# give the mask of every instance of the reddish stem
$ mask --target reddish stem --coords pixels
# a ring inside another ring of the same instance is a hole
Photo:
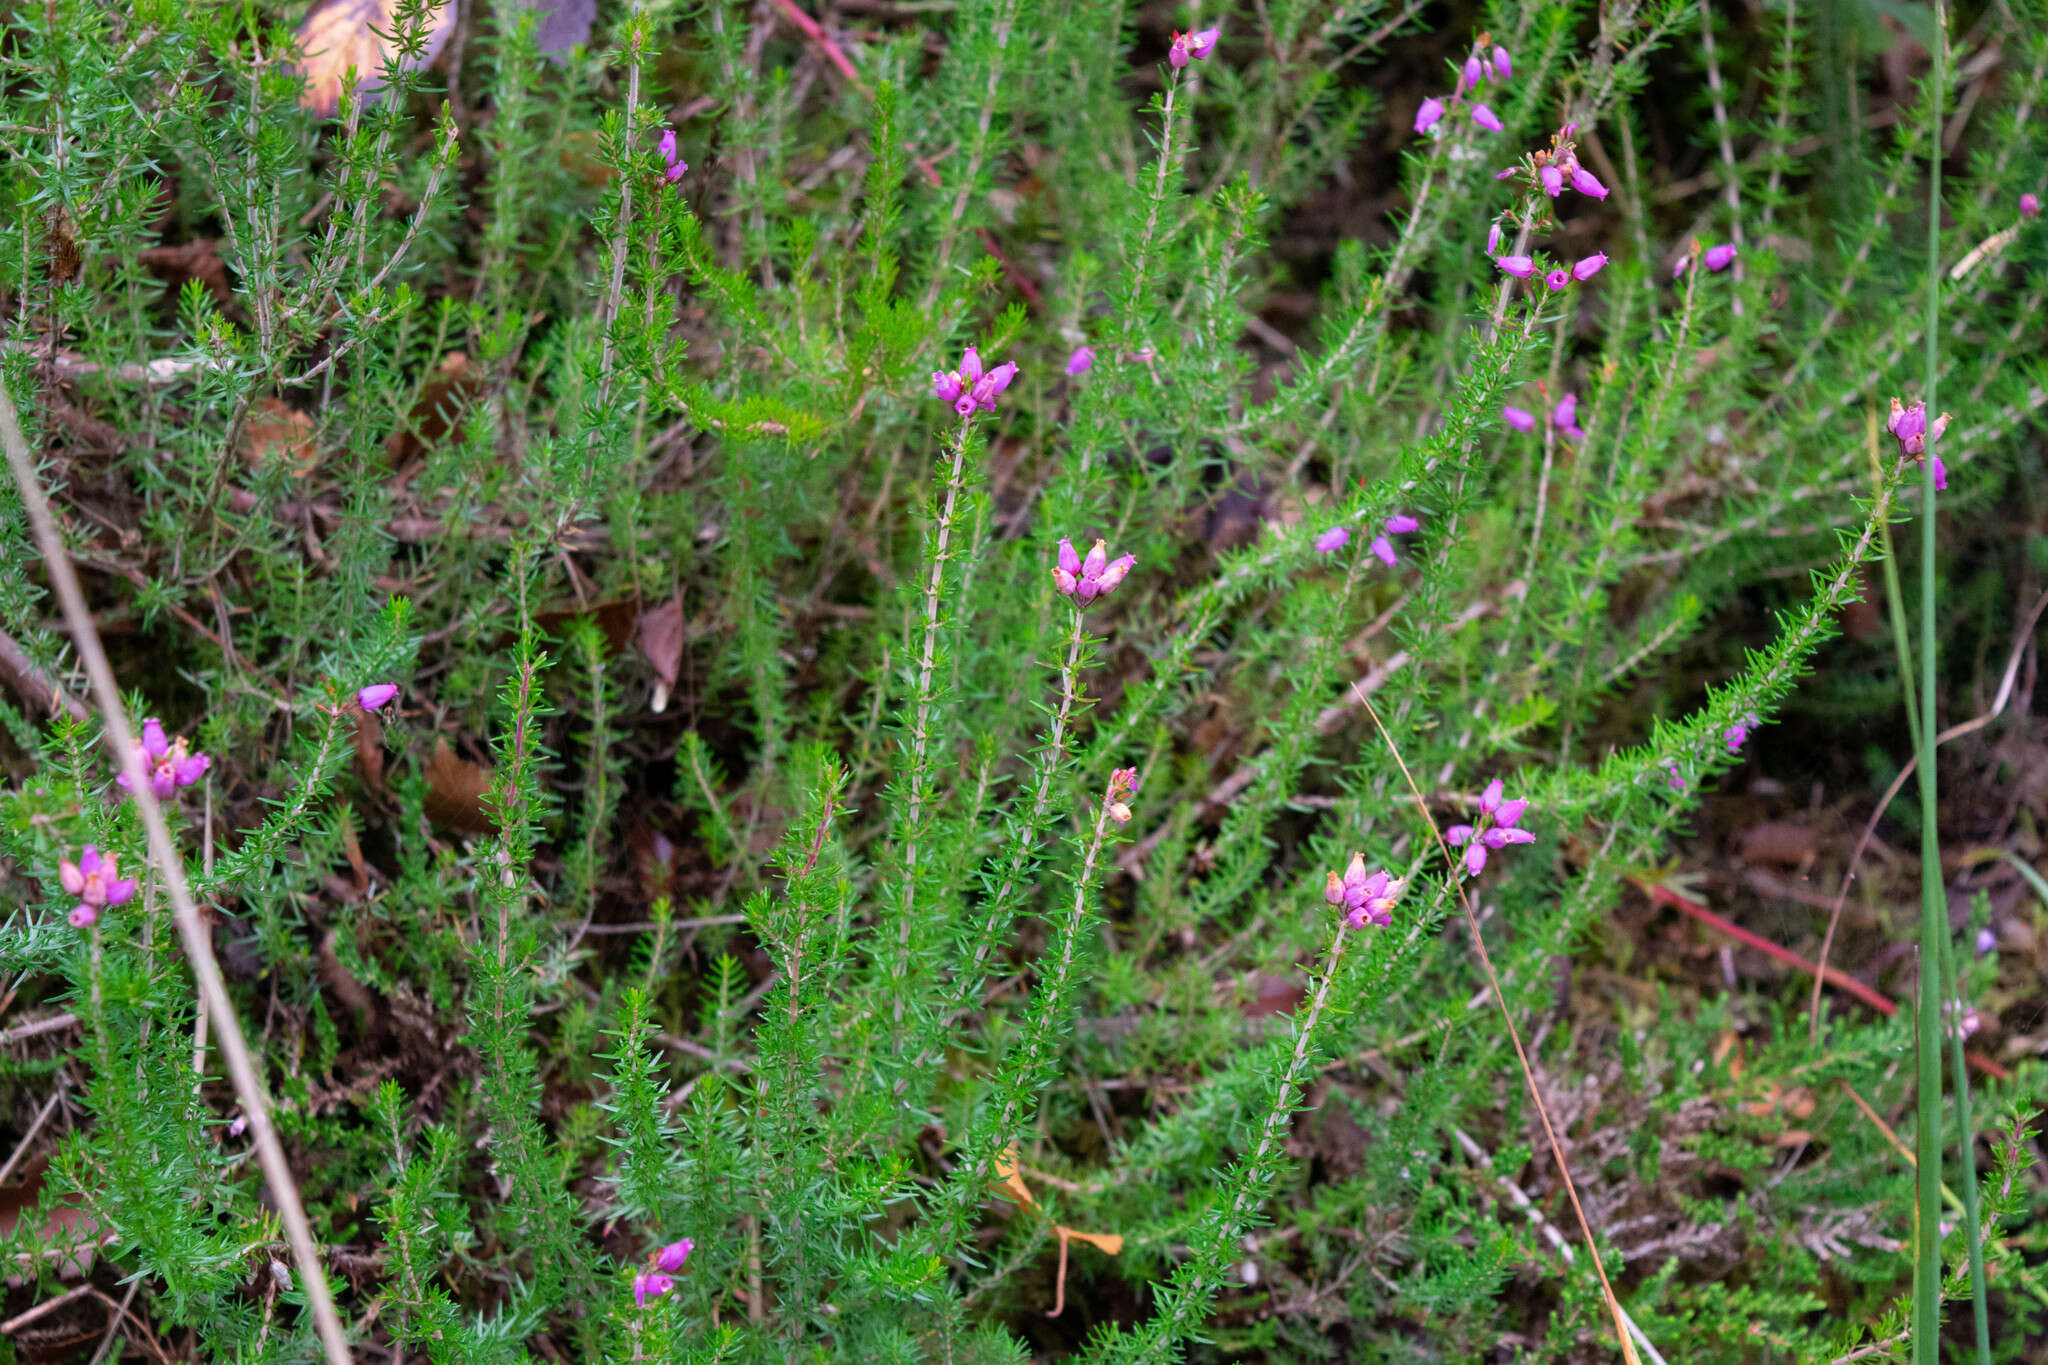
[[[864,91],[865,87],[845,53],[824,31],[818,23],[792,0],[775,0],[776,8],[811,41],[819,46],[824,54],[848,81]]]
[[[1822,967],[1734,923],[1667,887],[1630,878],[1629,883],[1650,897],[1653,902],[1673,908],[1771,957],[1811,975],[1818,973],[1821,980],[1851,995],[1887,1017],[1897,1015],[1898,1004],[1870,986],[1832,967]],[[1965,1052],[1966,1060],[1978,1071],[2001,1080],[2010,1078],[2010,1071],[1981,1053]]]

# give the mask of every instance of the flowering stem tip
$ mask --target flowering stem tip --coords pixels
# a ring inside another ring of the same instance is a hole
[[[1113,561],[1109,559],[1105,541],[1098,540],[1084,559],[1077,554],[1070,539],[1064,538],[1059,543],[1056,562],[1052,572],[1057,591],[1079,605],[1084,605],[1114,590],[1136,564],[1135,555],[1126,554]]]
[[[152,791],[158,800],[168,800],[176,790],[196,783],[209,769],[211,760],[207,754],[190,752],[187,739],[181,737],[174,741],[168,739],[159,720],[150,717],[143,722],[140,736],[136,741],[136,749],[149,776]],[[124,791],[132,787],[124,770],[115,780]]]
[[[1448,846],[1466,848],[1462,861],[1468,875],[1477,876],[1484,870],[1489,850],[1497,851],[1510,845],[1534,842],[1534,834],[1517,826],[1528,807],[1527,799],[1504,800],[1503,782],[1496,778],[1485,788],[1480,800],[1481,819],[1478,825],[1456,825],[1445,830],[1443,836]]]
[[[1354,929],[1362,929],[1369,925],[1384,927],[1391,923],[1391,911],[1407,887],[1405,880],[1392,878],[1386,870],[1375,870],[1368,875],[1362,854],[1355,853],[1343,875],[1333,871],[1327,874],[1325,897],[1328,904],[1345,908],[1347,925]]]
[[[59,881],[66,893],[79,898],[79,904],[69,913],[68,920],[73,927],[83,929],[95,923],[101,909],[122,904],[131,899],[137,888],[136,880],[118,878],[117,856],[111,852],[102,856],[94,846],[86,845],[77,863],[59,858]]]
[[[995,408],[995,398],[1007,388],[1017,372],[1015,363],[1008,363],[985,370],[975,348],[971,346],[965,350],[960,366],[954,371],[935,371],[932,375],[933,396],[952,403],[957,414],[964,419],[978,410],[992,412]]]

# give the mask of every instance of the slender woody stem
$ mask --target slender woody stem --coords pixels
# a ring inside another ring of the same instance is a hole
[[[85,666],[101,712],[103,738],[128,778],[130,795],[143,819],[152,860],[162,875],[203,1008],[212,1018],[220,1050],[247,1121],[249,1134],[297,1264],[317,1332],[330,1365],[350,1365],[349,1348],[289,1164],[270,1117],[260,1078],[212,950],[210,933],[192,897],[180,852],[173,839],[136,745],[115,678],[48,503],[41,490],[10,391],[0,379],[0,439],[78,655]]]
[[[1066,660],[1061,669],[1061,695],[1037,766],[1036,783],[1029,811],[1009,851],[1009,856],[987,910],[973,955],[956,991],[961,1003],[977,988],[984,964],[1012,915],[1011,904],[1024,875],[1036,842],[1036,834],[1046,816],[1067,745],[1067,724],[1080,694],[1078,679],[1079,661],[1086,638],[1082,611],[1075,607]]]
[[[902,875],[902,896],[898,914],[897,958],[893,1009],[895,1024],[900,1027],[904,1016],[909,972],[920,855],[931,783],[928,761],[945,567],[957,514],[966,450],[973,419],[971,414],[961,420],[951,443],[951,462],[940,514],[934,531],[923,595],[924,623],[911,732]]]

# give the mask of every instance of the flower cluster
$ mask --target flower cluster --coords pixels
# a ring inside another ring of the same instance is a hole
[[[658,151],[664,165],[663,178],[670,186],[677,186],[680,194],[680,181],[689,169],[688,164],[679,157],[676,133],[672,130],[665,130],[659,140]]]
[[[1597,252],[1592,255],[1581,258],[1568,268],[1557,266],[1543,274],[1545,286],[1552,292],[1561,291],[1574,281],[1583,282],[1593,277],[1609,262],[1604,252]],[[1514,255],[1494,258],[1496,266],[1505,273],[1526,280],[1537,272],[1537,263],[1533,257],[1525,255]]]
[[[1504,124],[1490,107],[1476,99],[1478,88],[1486,81],[1503,82],[1512,76],[1512,62],[1507,49],[1491,44],[1488,34],[1480,34],[1473,49],[1466,56],[1449,101],[1433,97],[1425,98],[1419,107],[1414,122],[1414,130],[1418,135],[1426,133],[1443,118],[1448,108],[1460,105],[1468,89],[1476,95],[1469,110],[1472,121],[1487,131],[1497,132],[1503,130]]]
[[[211,760],[207,754],[189,752],[188,741],[183,737],[169,741],[161,724],[155,717],[143,721],[141,736],[136,741],[136,749],[150,778],[151,789],[158,800],[168,800],[177,789],[189,786],[198,781],[209,769]],[[124,791],[132,789],[125,769],[117,778],[117,783]]]
[[[1119,825],[1127,824],[1133,815],[1128,802],[1138,788],[1138,775],[1136,767],[1113,769],[1104,800],[1105,809],[1109,819]]]
[[[1394,514],[1382,523],[1384,534],[1375,537],[1369,548],[1373,554],[1390,567],[1398,564],[1398,557],[1389,536],[1411,533],[1419,529],[1418,519],[1405,514]],[[1318,553],[1329,554],[1341,549],[1350,542],[1350,528],[1340,525],[1324,531],[1313,541],[1313,547]]]
[[[1478,826],[1456,825],[1444,830],[1444,840],[1452,847],[1467,847],[1462,862],[1468,874],[1477,877],[1485,867],[1489,850],[1499,850],[1510,845],[1534,842],[1534,834],[1517,826],[1529,803],[1524,799],[1504,800],[1503,782],[1496,778],[1485,788],[1480,800],[1481,819]]]
[[[970,345],[965,351],[959,368],[952,371],[935,371],[932,375],[933,396],[952,403],[957,414],[963,418],[971,416],[976,410],[994,411],[996,397],[1006,389],[1017,372],[1017,365],[1009,362],[985,371],[976,349]]]
[[[1495,178],[1505,180],[1520,177],[1532,192],[1540,192],[1555,201],[1568,186],[1589,198],[1604,199],[1609,191],[1595,175],[1579,163],[1572,140],[1577,124],[1570,122],[1553,135],[1550,146],[1530,154],[1526,159],[1499,172]],[[1543,282],[1551,292],[1561,291],[1574,281],[1585,282],[1601,271],[1610,260],[1604,252],[1595,252],[1567,266],[1558,265],[1542,273]],[[1497,218],[1489,229],[1485,251],[1502,272],[1525,281],[1538,273],[1539,265],[1534,256],[1519,254],[1499,256],[1503,223]]]
[[[100,909],[123,904],[133,896],[138,886],[134,879],[118,879],[117,854],[101,855],[93,845],[86,845],[78,863],[59,858],[59,881],[66,893],[79,898],[79,904],[69,913],[68,922],[75,928],[84,929],[95,923]]]
[[[1391,911],[1406,888],[1406,880],[1393,878],[1384,869],[1367,873],[1362,854],[1355,853],[1342,876],[1333,870],[1327,874],[1325,897],[1329,905],[1345,907],[1347,925],[1354,929],[1362,929],[1369,925],[1386,926],[1391,923]]]
[[[1098,539],[1084,560],[1076,552],[1070,539],[1064,538],[1059,542],[1056,564],[1052,571],[1057,591],[1081,606],[1114,590],[1136,563],[1134,555],[1126,554],[1113,561],[1109,559],[1105,541]]]
[[[1567,393],[1548,410],[1548,422],[1564,437],[1575,442],[1582,442],[1587,434],[1576,422],[1578,400],[1574,394]],[[1528,410],[1512,405],[1503,405],[1502,418],[1514,429],[1525,433],[1534,430],[1538,422],[1536,415]]]
[[[1728,753],[1732,755],[1737,754],[1759,723],[1758,717],[1753,713],[1748,713],[1741,719],[1727,727],[1723,734]]]
[[[1220,29],[1213,28],[1185,33],[1173,32],[1168,54],[1168,62],[1176,70],[1185,68],[1191,60],[1205,60],[1211,55],[1220,36]]]
[[[682,1270],[695,1245],[690,1238],[685,1238],[658,1248],[650,1257],[651,1269],[634,1274],[632,1288],[637,1307],[644,1311],[650,1299],[657,1299],[669,1293],[674,1287],[674,1275]]]
[[[1951,421],[1950,414],[1944,413],[1930,422],[1924,401],[1917,402],[1908,409],[1895,396],[1891,401],[1891,414],[1886,427],[1899,442],[1899,452],[1902,459],[1930,459],[1936,489],[1946,491],[1946,467],[1938,455],[1930,455],[1928,446],[1942,436]]]
[[[1553,200],[1559,198],[1567,187],[1595,200],[1604,200],[1609,191],[1596,175],[1579,162],[1572,139],[1578,125],[1574,122],[1565,125],[1552,137],[1550,147],[1531,153],[1527,160],[1497,173],[1495,179],[1506,180],[1525,175],[1530,184]]]

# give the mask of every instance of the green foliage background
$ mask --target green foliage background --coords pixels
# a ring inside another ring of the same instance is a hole
[[[134,706],[216,756],[179,829],[362,1357],[418,1360],[1467,1360],[1615,1355],[1612,1329],[1458,903],[1464,885],[1625,1310],[1668,1359],[1837,1361],[1899,1351],[1911,1171],[1848,1094],[1897,1114],[1910,1100],[1911,1025],[1833,1003],[1809,1042],[1803,977],[1715,988],[1634,955],[1614,916],[1631,880],[1659,881],[1740,720],[1878,715],[1897,705],[1887,641],[1832,641],[1915,493],[1879,437],[1888,399],[1915,396],[1927,127],[1913,115],[1924,12],[1782,5],[1710,17],[1674,0],[1433,7],[1285,0],[1192,13],[1099,0],[966,0],[827,11],[856,80],[768,4],[602,3],[587,46],[544,54],[523,0],[476,4],[434,64],[325,119],[303,110],[291,36],[306,7],[56,0],[12,7],[4,34],[0,356]],[[14,1313],[89,1273],[182,1359],[286,1361],[317,1352],[225,1084],[195,1041],[193,994],[155,886],[79,934],[54,868],[86,842],[144,861],[91,723],[44,711],[8,695],[0,955],[13,1012],[80,1016],[0,1057],[0,1115],[44,1174],[4,1237]],[[2035,480],[2048,231],[2015,207],[2042,179],[2048,19],[2034,4],[1958,16],[1944,257],[1951,657],[2004,653]],[[2044,1331],[2035,1062],[1980,1093],[1997,1347],[2019,1361]],[[0,495],[0,625],[32,673],[82,692],[13,493]],[[1499,775],[1539,837],[1463,883],[1435,839]],[[1484,30],[1514,53],[1515,76],[1482,92],[1507,129],[1410,124]],[[1390,928],[1340,935],[1322,886],[1355,853],[1410,880]],[[1550,200],[1494,176],[1568,124],[1612,196]],[[1125,585],[1077,617],[1047,574],[1062,536],[1137,555]],[[963,425],[928,390],[968,345],[1022,370],[993,413]],[[1483,247],[1501,213],[1508,239],[1563,263],[1604,250],[1606,270],[1559,293],[1504,280]],[[697,1247],[673,1294],[636,1307],[630,1274],[651,1247],[687,1234]],[[1542,413],[1574,392],[1585,439],[1507,428],[1504,402]],[[1173,75],[1164,25],[1220,24],[1218,52]],[[405,685],[381,726],[361,724],[347,697],[384,678]],[[1141,774],[1130,825],[1104,820],[1104,785],[1124,765]],[[392,42],[424,56],[435,18],[406,0]],[[1054,1319],[1061,1227],[1123,1237],[1120,1255],[1073,1241]],[[1392,513],[1421,519],[1387,567],[1366,546]],[[1678,256],[1733,239],[1737,268],[1672,274]],[[691,170],[671,187],[655,146],[671,126]],[[1011,1150],[1035,1203],[997,1192]]]

